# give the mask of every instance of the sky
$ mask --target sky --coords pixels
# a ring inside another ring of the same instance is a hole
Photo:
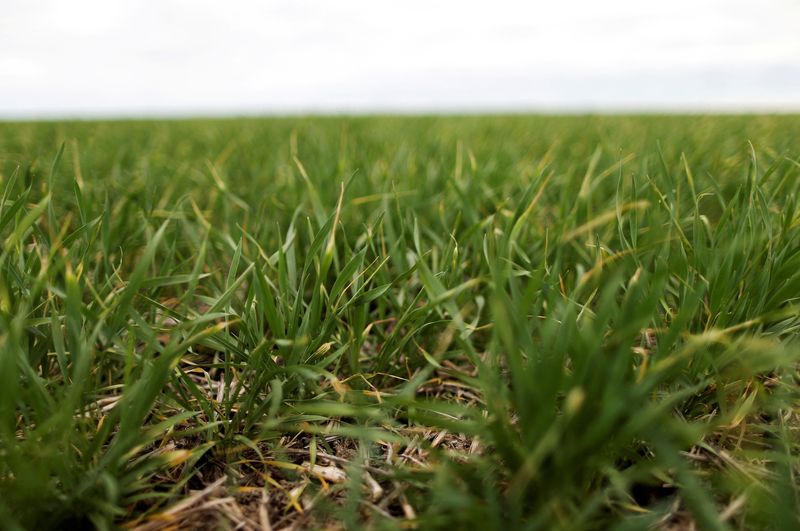
[[[715,111],[800,111],[800,0],[604,0],[512,1],[426,0],[246,1],[164,0],[3,0],[0,18],[0,117],[49,117],[404,112]]]

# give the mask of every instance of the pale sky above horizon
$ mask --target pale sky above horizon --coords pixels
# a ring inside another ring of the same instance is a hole
[[[117,0],[4,0],[0,24],[0,117],[113,116],[320,112],[353,112],[689,110],[800,110],[800,0],[677,0],[658,2],[635,0],[532,2],[454,0],[390,2],[356,0],[322,1],[259,1]]]

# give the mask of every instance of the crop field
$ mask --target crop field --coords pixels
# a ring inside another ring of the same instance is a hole
[[[800,457],[800,340],[800,118],[793,116],[479,116],[471,117],[329,117],[162,121],[0,123],[0,526],[9,529],[549,529],[798,529]]]

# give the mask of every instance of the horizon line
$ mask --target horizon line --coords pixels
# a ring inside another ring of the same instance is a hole
[[[800,114],[800,103],[791,105],[628,105],[586,105],[564,106],[553,105],[521,107],[485,106],[418,106],[332,107],[252,108],[186,108],[108,109],[85,109],[58,111],[32,111],[10,112],[0,111],[0,122],[97,121],[113,121],[203,119],[335,117],[367,117],[371,116],[400,117],[429,116],[455,117],[462,116],[557,116],[606,115],[610,116],[633,115],[777,115],[788,116]]]

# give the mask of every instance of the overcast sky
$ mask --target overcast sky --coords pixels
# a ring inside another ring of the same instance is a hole
[[[291,1],[115,0],[2,0],[0,19],[0,116],[53,116],[402,111],[713,110],[800,110],[800,0],[610,0],[492,1],[438,0],[392,2],[379,0]]]

